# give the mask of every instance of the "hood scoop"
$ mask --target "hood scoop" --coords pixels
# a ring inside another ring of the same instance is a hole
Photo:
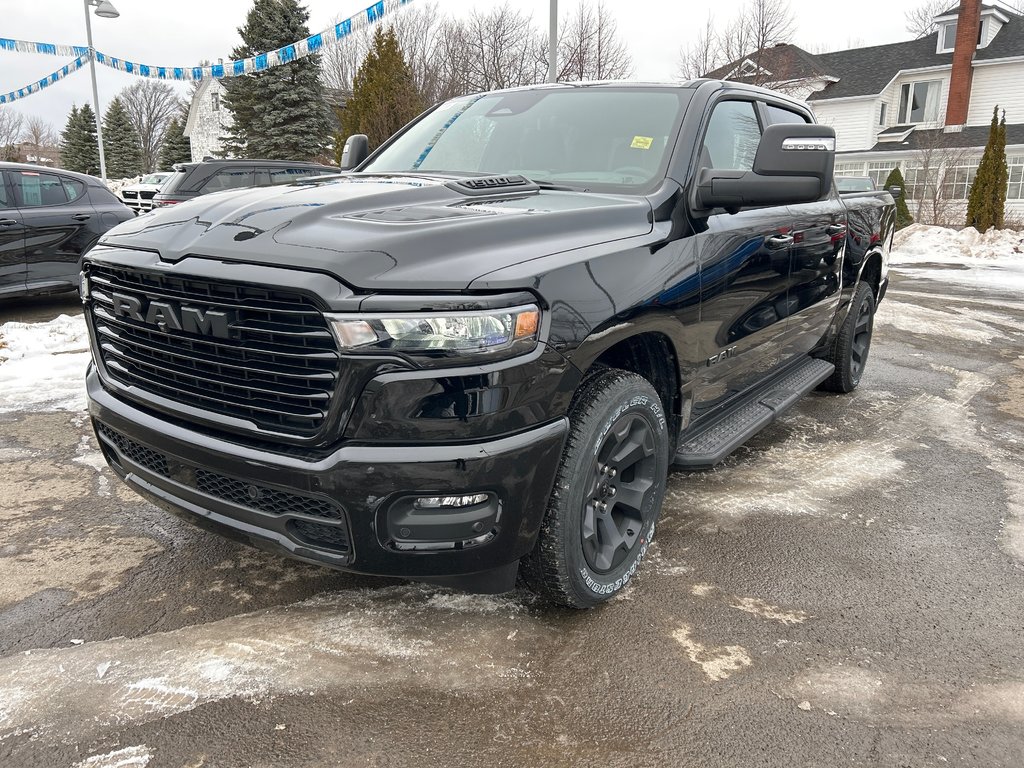
[[[476,177],[455,180],[445,184],[448,188],[466,195],[473,196],[489,195],[496,193],[539,193],[539,185],[520,175],[498,175],[500,176]]]

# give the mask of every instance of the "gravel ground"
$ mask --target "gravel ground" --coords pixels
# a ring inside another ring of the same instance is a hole
[[[129,492],[104,466],[80,412],[0,413],[0,723],[0,765],[13,766],[723,766],[1021,766],[1024,762],[1024,505],[1024,300],[1019,292],[915,278],[945,267],[915,265],[899,271],[880,310],[871,362],[861,388],[852,396],[813,395],[714,471],[672,475],[665,512],[651,557],[627,592],[600,610],[580,614],[537,606],[525,594],[479,598],[401,582],[351,576],[284,560],[225,541],[166,516]],[[78,311],[74,297],[5,304],[0,320],[40,320]]]

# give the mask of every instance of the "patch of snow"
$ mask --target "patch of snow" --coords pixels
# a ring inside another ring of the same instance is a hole
[[[960,230],[928,225],[914,224],[896,233],[890,258],[891,265],[898,272],[920,278],[965,284],[983,288],[1014,290],[1024,290],[1024,232],[1012,230],[990,230],[982,234],[970,227]]]
[[[90,356],[85,317],[61,315],[52,321],[40,323],[7,322],[0,326],[0,412],[31,410],[57,410],[80,411],[86,408],[84,378]]]
[[[714,683],[728,678],[732,673],[752,665],[752,660],[745,648],[737,645],[731,645],[719,647],[708,647],[693,639],[693,629],[687,625],[683,625],[673,632],[672,637],[682,646],[691,662],[700,666],[707,677]]]
[[[74,768],[128,768],[132,767],[143,768],[149,764],[153,756],[145,745],[140,745],[124,748],[100,755],[95,755],[75,764]]]
[[[1024,258],[1024,232],[992,229],[982,234],[972,227],[959,230],[929,225],[915,224],[895,233],[891,260],[894,265],[918,262],[945,263],[964,263],[968,260],[982,260],[986,261]]]

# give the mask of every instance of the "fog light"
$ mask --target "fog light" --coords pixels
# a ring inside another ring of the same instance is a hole
[[[481,493],[457,496],[433,497],[419,497],[415,499],[414,506],[417,509],[459,508],[472,506],[483,503],[488,499],[487,494]]]

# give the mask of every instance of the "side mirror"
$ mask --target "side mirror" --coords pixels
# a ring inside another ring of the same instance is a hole
[[[894,185],[887,188],[887,190],[895,201],[899,199],[903,196],[903,188],[897,185]]]
[[[356,134],[349,137],[346,141],[344,147],[340,166],[341,170],[350,170],[358,166],[368,157],[369,153],[368,136],[361,134]]]
[[[697,203],[702,209],[723,208],[732,213],[745,206],[766,206],[805,203],[820,200],[832,192],[836,139],[834,128],[809,124],[779,124],[766,127],[756,152],[752,171],[700,168],[697,177]]]

